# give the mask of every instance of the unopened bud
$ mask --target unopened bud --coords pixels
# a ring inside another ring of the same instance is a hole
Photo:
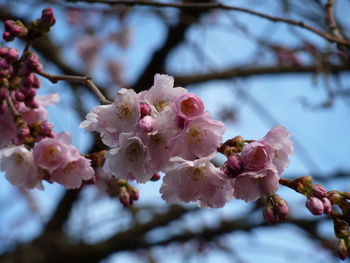
[[[153,175],[150,180],[153,181],[157,181],[161,178],[160,173],[157,173],[153,174]]]
[[[275,209],[278,215],[279,219],[279,220],[283,221],[287,219],[288,213],[289,211],[287,202],[283,199],[279,199],[281,200],[275,201]]]
[[[129,193],[131,200],[136,201],[139,199],[139,193],[137,189],[133,187],[132,186],[130,190],[129,188]]]
[[[310,197],[307,199],[306,206],[310,212],[314,215],[319,215],[323,214],[324,208],[323,204],[321,200],[315,197]]]
[[[150,105],[149,105],[146,103],[141,102],[140,105],[140,111],[141,117],[143,117],[147,115],[150,115],[151,111],[151,109]]]
[[[235,173],[239,174],[241,172],[242,168],[242,167],[239,157],[235,154],[231,154],[228,158],[227,163],[228,167],[232,170],[233,173]]]
[[[312,187],[312,195],[321,199],[328,196],[328,192],[327,191],[322,185],[318,184],[313,184]]]
[[[130,204],[130,196],[126,188],[124,187],[120,187],[119,192],[119,199],[121,203],[125,206],[131,205]]]
[[[154,119],[150,116],[148,115],[139,120],[138,125],[139,129],[143,132],[151,132],[153,129],[155,120],[154,122]]]
[[[264,210],[263,214],[265,221],[269,224],[274,224],[278,222],[279,221],[279,217],[278,216],[274,211],[273,207],[267,206],[266,206]]]
[[[15,94],[15,99],[20,102],[24,101],[25,97],[25,96],[22,92],[18,91],[16,91]]]
[[[42,23],[49,27],[53,26],[56,22],[56,18],[55,17],[52,9],[50,8],[46,8],[42,11],[42,15],[40,19]]]
[[[324,209],[323,212],[324,214],[329,215],[331,213],[332,209],[332,205],[330,201],[327,197],[325,197],[321,199],[323,204]]]
[[[52,131],[52,127],[53,127],[51,123],[47,121],[42,121],[40,124],[40,130],[43,135],[51,135]]]

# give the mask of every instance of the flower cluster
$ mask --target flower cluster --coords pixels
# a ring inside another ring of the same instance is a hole
[[[68,188],[77,188],[81,186],[83,181],[89,180],[94,177],[94,171],[90,165],[90,161],[79,154],[78,150],[70,144],[70,136],[66,133],[55,134],[52,130],[52,124],[47,121],[47,111],[44,107],[59,101],[59,94],[49,94],[37,97],[37,91],[40,87],[40,82],[35,73],[41,73],[43,68],[36,54],[26,49],[21,57],[15,48],[0,47],[0,127],[1,131],[0,142],[0,154],[1,160],[0,169],[5,172],[6,178],[14,185],[27,188],[36,188],[43,189],[42,180],[59,183]],[[52,10],[48,8],[44,10],[40,19],[36,20],[27,28],[19,21],[5,21],[5,32],[3,36],[6,41],[10,41],[17,37],[21,38],[26,37],[32,39],[42,31],[47,31],[56,22]]]
[[[228,161],[223,165],[222,169],[229,178],[232,178],[232,183],[234,190],[234,197],[240,199],[247,201],[254,201],[263,196],[269,196],[275,193],[279,186],[279,178],[285,167],[287,167],[289,162],[288,158],[293,152],[293,143],[290,138],[290,133],[282,126],[274,126],[261,140],[255,141],[244,141],[242,137],[238,136],[232,140],[227,141],[221,149],[223,153],[228,156]],[[246,145],[245,142],[251,142]]]
[[[96,106],[87,116],[85,121],[81,123],[81,127],[91,131],[99,132],[103,142],[111,148],[105,155],[104,171],[120,179],[135,180],[139,183],[144,183],[158,177],[160,171],[165,172],[165,176],[160,190],[163,199],[169,202],[187,202],[196,201],[201,207],[221,207],[230,199],[237,198],[249,201],[253,201],[260,197],[271,195],[276,191],[279,185],[278,180],[283,170],[288,164],[288,156],[293,152],[293,145],[290,139],[290,134],[281,126],[275,126],[262,140],[246,144],[241,137],[241,153],[236,152],[229,155],[229,159],[221,169],[214,166],[211,162],[221,144],[221,138],[225,130],[223,123],[212,119],[203,102],[200,98],[183,88],[175,87],[172,76],[156,74],[153,87],[136,95],[133,90],[121,89],[117,94],[113,103],[109,105]]]

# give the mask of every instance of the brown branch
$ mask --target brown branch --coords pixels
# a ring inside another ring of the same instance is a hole
[[[324,32],[301,21],[280,17],[270,15],[260,12],[255,11],[250,9],[232,6],[226,5],[221,3],[211,2],[184,3],[165,3],[161,2],[149,1],[136,1],[114,0],[67,0],[65,1],[72,2],[102,3],[104,4],[115,5],[120,5],[133,6],[138,5],[142,6],[159,7],[164,7],[184,9],[197,9],[204,10],[215,9],[219,9],[231,11],[236,11],[249,14],[269,20],[273,22],[280,22],[300,27],[312,32],[329,41],[329,42],[341,44],[350,47],[350,41],[342,38],[336,37],[331,34]]]
[[[330,34],[339,39],[345,39],[341,33],[340,32],[335,18],[334,11],[334,0],[328,0],[325,6],[326,12],[326,20],[329,26]]]
[[[98,87],[93,82],[90,77],[84,76],[61,75],[55,75],[44,72],[37,72],[39,75],[49,80],[53,83],[55,83],[62,80],[67,81],[72,83],[76,83],[86,85],[97,97],[100,100],[101,104],[108,104],[113,103],[107,99],[102,93]]]
[[[241,77],[242,78],[253,76],[275,74],[284,74],[307,73],[314,73],[318,71],[319,67],[315,65],[295,66],[268,66],[254,67],[247,65],[249,66],[242,66],[234,67],[219,71],[201,74],[194,74],[186,76],[176,75],[174,77],[176,85],[184,86],[192,84],[197,84],[209,81],[216,80],[223,80],[237,78]],[[327,68],[327,72],[334,73],[349,71],[350,67],[347,65],[329,65]]]

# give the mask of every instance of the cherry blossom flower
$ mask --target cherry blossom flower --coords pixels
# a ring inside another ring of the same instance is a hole
[[[82,182],[94,178],[94,171],[90,164],[90,160],[83,157],[80,158],[67,164],[66,166],[57,169],[53,171],[50,175],[50,179],[55,182],[62,184],[65,187],[69,189],[79,188],[82,184]]]
[[[293,153],[294,149],[293,141],[290,139],[291,135],[283,126],[277,125],[270,130],[260,141],[260,142],[264,144],[269,145],[274,149],[274,157],[272,162],[276,167],[280,175],[284,170],[284,168],[288,166],[289,162],[288,157]]]
[[[176,98],[174,98],[172,105],[172,106],[179,117],[183,118],[185,120],[191,119],[199,116],[203,114],[204,112],[204,104],[202,100],[194,94],[190,93],[188,93]]]
[[[173,99],[187,93],[186,89],[179,87],[174,88],[174,81],[173,77],[166,75],[160,74],[156,74],[154,78],[154,84],[150,89],[139,94],[141,101],[145,102],[153,108],[153,112],[158,113],[162,112],[165,108],[169,106]]]
[[[135,179],[138,183],[144,183],[150,179],[156,171],[151,169],[148,162],[150,158],[147,147],[143,144],[140,138],[136,136],[131,133],[122,133],[119,139],[120,143],[119,147],[112,149],[106,153],[106,160],[104,165],[104,169],[107,173],[111,173],[118,178],[123,179],[131,180]]]
[[[34,161],[36,165],[51,172],[57,169],[64,167],[71,162],[79,159],[80,157],[78,150],[74,146],[70,145],[70,135],[66,133],[62,132],[53,138],[45,138],[36,144],[33,150]]]
[[[192,161],[188,161],[180,157],[174,157],[170,160],[179,164],[168,171],[163,179],[163,183],[160,189],[160,192],[164,200],[169,203],[180,202],[189,202],[193,201],[197,202],[200,207],[209,207],[213,208],[222,207],[232,196],[232,189],[225,177],[224,173],[213,165],[210,161],[213,157],[212,155]]]
[[[254,201],[263,196],[268,196],[274,194],[277,190],[279,186],[279,179],[278,172],[276,168],[273,164],[271,164],[259,170],[253,171],[244,171],[234,179],[233,178],[232,183],[234,190],[234,197],[249,202]]]
[[[201,116],[186,123],[185,127],[181,133],[172,140],[172,150],[173,156],[179,156],[189,160],[192,160],[198,157],[201,158],[209,155],[217,150],[220,145],[222,136],[225,131],[225,127],[222,122],[211,119],[210,114],[206,113]]]
[[[31,188],[38,187],[36,188],[42,189],[42,187],[37,167],[34,163],[32,152],[31,152],[24,147],[24,145],[20,145],[6,148],[2,150],[0,155],[1,159],[1,163],[0,167],[2,171],[5,171],[5,176],[12,184],[20,187]]]
[[[118,138],[120,133],[126,133],[135,131],[137,127],[138,121],[140,117],[139,101],[137,95],[133,90],[121,89],[117,94],[115,100],[112,104],[108,105],[98,106],[92,109],[92,110],[87,116],[87,120],[82,122],[80,125],[81,128],[84,128],[90,131],[97,131],[101,133],[101,137],[104,143],[109,146],[114,147],[118,145],[118,140],[113,140]]]

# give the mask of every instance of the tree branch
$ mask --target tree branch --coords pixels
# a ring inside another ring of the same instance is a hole
[[[182,3],[165,3],[161,2],[149,1],[137,1],[115,0],[65,0],[68,2],[79,2],[96,3],[100,3],[112,5],[122,5],[133,6],[138,5],[142,6],[159,7],[164,7],[184,9],[196,9],[200,10],[219,9],[231,11],[236,11],[249,14],[269,20],[273,22],[280,22],[300,27],[305,29],[316,34],[332,43],[336,43],[344,45],[350,47],[350,41],[345,39],[334,36],[326,32],[324,32],[301,21],[280,17],[270,15],[260,12],[255,11],[250,9],[233,6],[226,5],[221,3],[212,2]]]

